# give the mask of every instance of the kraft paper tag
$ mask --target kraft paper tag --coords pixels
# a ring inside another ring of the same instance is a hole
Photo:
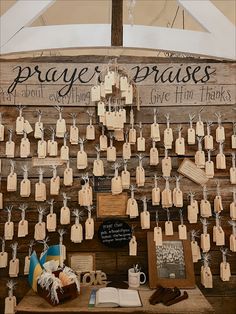
[[[183,193],[180,189],[176,189],[176,187],[173,191],[173,203],[175,207],[183,207]]]
[[[123,128],[121,129],[115,129],[114,132],[114,138],[118,141],[123,142],[124,140],[124,135]]]
[[[129,243],[129,256],[137,256],[137,243],[135,235],[134,237],[133,235]]]
[[[150,213],[147,211],[142,211],[140,215],[141,223],[141,228],[144,229],[150,229]]]
[[[220,277],[222,281],[229,281],[231,276],[230,264],[227,261],[226,263],[222,262],[221,261],[220,268]]]
[[[105,109],[105,105],[103,101],[99,101],[97,105],[97,115],[100,116],[104,116],[106,111]]]
[[[170,189],[164,189],[161,194],[162,196],[162,207],[167,208],[172,207],[172,193]]]
[[[225,244],[225,234],[221,226],[218,227],[214,226],[213,229],[213,241],[217,243],[215,244],[218,246],[224,246]]]
[[[205,168],[205,155],[204,151],[197,151],[195,154],[195,164],[196,164],[198,168]]]
[[[88,165],[87,154],[85,151],[78,151],[77,156],[77,169],[86,169]]]
[[[45,222],[39,222],[35,225],[34,232],[34,239],[37,241],[44,240],[46,236],[46,226]]]
[[[123,150],[122,152],[123,156],[122,154],[123,159],[127,160],[128,158],[128,161],[131,157],[131,144],[129,143],[124,143],[123,146]]]
[[[30,261],[30,257],[29,256],[25,256],[24,267],[24,275],[28,275],[29,273]]]
[[[18,277],[19,271],[19,259],[17,258],[15,259],[11,259],[9,263],[9,277],[13,278],[14,277]]]
[[[0,141],[4,141],[4,125],[0,124]]]
[[[59,195],[60,185],[60,178],[58,175],[55,179],[54,177],[50,179],[50,195]]]
[[[57,226],[57,222],[56,215],[55,213],[50,213],[47,215],[46,222],[46,227],[49,232],[55,232]]]
[[[150,149],[150,165],[156,166],[157,164],[158,166],[159,160],[159,154],[157,148],[153,147]]]
[[[201,200],[200,205],[200,213],[202,217],[207,218],[211,217],[212,213],[211,212],[211,205],[209,201],[207,200]]]
[[[217,153],[216,160],[216,168],[219,169],[226,169],[226,159],[224,154],[219,153],[218,155]]]
[[[209,251],[210,249],[210,235],[208,234],[201,234],[201,248],[204,253]]]
[[[86,240],[90,240],[93,239],[94,233],[94,220],[91,218],[87,218],[85,224],[85,238]]]
[[[6,222],[4,225],[4,236],[5,240],[12,240],[14,235],[14,224],[11,220],[10,222]]]
[[[64,146],[64,144],[61,148],[60,152],[60,156],[61,160],[68,161],[69,159],[69,148],[68,146]]]
[[[214,178],[214,165],[213,161],[206,161],[205,168],[205,170],[207,178]]]
[[[188,205],[187,210],[187,215],[189,223],[197,223],[198,215],[198,211],[196,207],[197,206],[192,205]]]
[[[135,144],[136,142],[136,129],[132,128],[129,130],[129,137],[128,135],[129,141],[130,144]]]
[[[216,141],[217,143],[222,142],[226,141],[225,140],[225,131],[223,126],[218,126],[216,130]]]
[[[58,143],[56,141],[48,140],[47,145],[48,153],[50,157],[54,157],[58,155]]]
[[[183,137],[179,138],[177,138],[175,142],[175,151],[177,155],[185,155],[185,141]]]
[[[231,138],[231,143],[232,149],[236,149],[236,135],[232,135]]]
[[[68,168],[68,167],[64,170],[63,183],[66,186],[72,186],[73,184],[73,170],[72,168]]]
[[[28,235],[28,221],[26,220],[21,220],[20,222],[19,220],[18,227],[18,238],[22,237],[26,237],[24,236]]]
[[[130,183],[130,172],[128,171],[124,171],[126,170],[122,171],[121,175],[122,187],[124,189],[129,189]]]
[[[104,167],[103,162],[100,158],[99,161],[97,158],[95,161],[94,159],[93,166],[93,175],[96,176],[103,176],[104,174]]]
[[[154,241],[156,246],[162,246],[163,242],[162,241],[162,231],[161,227],[155,227],[154,230]]]
[[[201,281],[202,285],[206,288],[213,288],[213,280],[211,271],[209,267],[207,267],[201,266]]]
[[[195,129],[193,128],[188,128],[187,137],[187,141],[189,145],[193,145],[195,144],[196,138]]]
[[[153,206],[160,205],[160,188],[156,187],[155,186],[152,190],[152,204]]]
[[[20,184],[20,196],[23,197],[29,197],[31,193],[31,183],[29,179],[23,179]]]
[[[120,79],[120,90],[122,91],[126,91],[128,87],[128,80],[126,76],[121,76]]]
[[[7,177],[7,191],[10,192],[17,191],[17,174],[15,173],[10,173]]]
[[[179,225],[178,227],[179,239],[184,240],[188,239],[187,238],[187,230],[186,225]]]
[[[207,150],[212,150],[214,149],[213,142],[213,136],[211,135],[206,135],[204,138],[204,148]]]
[[[166,158],[166,157],[162,159],[162,173],[164,177],[170,177],[171,172],[172,168],[171,158],[169,157]]]
[[[114,114],[116,113],[109,111],[107,111],[105,115],[106,127],[107,125],[108,130],[113,130],[114,128]]]
[[[125,96],[125,104],[128,105],[132,105],[133,101],[133,88],[132,84],[128,84],[127,91],[126,89]]]
[[[62,225],[66,225],[70,224],[70,209],[67,207],[62,207],[60,213],[60,224]]]
[[[153,123],[151,126],[151,138],[156,142],[160,141],[160,135],[159,124],[157,123]]]
[[[16,297],[14,296],[10,297],[6,297],[5,299],[5,303],[4,314],[15,314],[16,312]]]
[[[116,147],[114,146],[109,146],[107,149],[107,161],[111,162],[115,162],[116,160]]]
[[[23,134],[24,128],[24,118],[19,116],[18,116],[16,120],[16,133],[19,135]]]
[[[173,231],[173,225],[172,221],[166,221],[165,224],[165,234],[166,236],[170,236],[174,234]]]
[[[6,157],[10,158],[14,158],[15,154],[15,144],[12,140],[11,142],[7,141],[6,144],[5,151]]]
[[[41,131],[44,127],[43,128],[43,123],[38,121],[35,123],[35,125],[34,138],[37,139],[41,139],[42,131]]]
[[[7,267],[8,263],[8,253],[6,252],[0,252],[0,268],[3,268]]]
[[[23,158],[27,158],[30,154],[30,143],[28,138],[23,138],[21,139],[20,150],[20,157]]]
[[[236,203],[232,202],[230,205],[230,216],[232,220],[236,220]]]
[[[73,226],[72,224],[71,231],[71,241],[74,243],[81,243],[83,240],[83,234],[82,225],[80,224],[74,224]]]
[[[204,132],[204,125],[202,121],[197,121],[196,124],[196,135],[200,137],[203,137],[205,133]]]
[[[56,123],[56,137],[59,138],[63,138],[66,131],[66,124],[65,119],[61,118],[63,119],[58,119]]]
[[[145,150],[145,138],[143,137],[138,137],[137,140],[137,151],[141,151],[144,152]]]
[[[164,131],[164,145],[166,149],[172,149],[173,136],[173,132],[171,128],[166,128]]]
[[[108,143],[107,136],[105,135],[100,135],[99,140],[99,144],[101,152],[102,151],[106,151],[107,149]]]
[[[29,133],[33,132],[33,129],[28,120],[24,120],[24,130],[27,134],[31,134]]]
[[[115,176],[117,177],[113,177],[111,181],[111,191],[113,195],[116,195],[122,193],[122,186],[121,177],[119,176]]]
[[[46,199],[46,187],[45,183],[41,182],[39,182],[35,184],[35,201],[45,201]]]
[[[193,263],[197,263],[199,259],[200,260],[201,258],[201,254],[200,247],[199,247],[197,242],[195,241],[191,241],[191,248],[193,260]]]
[[[86,139],[89,140],[95,140],[95,129],[93,125],[88,125],[86,128]]]
[[[0,192],[0,209],[3,209],[3,193]]]
[[[121,108],[120,110],[119,108],[119,113],[121,117],[121,119],[123,122],[123,124],[126,123],[126,112],[125,108]]]
[[[38,142],[38,146],[37,150],[38,158],[45,158],[47,153],[47,144],[45,140],[39,140]]]
[[[145,182],[145,171],[143,167],[139,166],[137,167],[136,168],[136,183],[138,187],[140,187],[144,186]]]
[[[70,125],[70,136],[69,140],[72,145],[76,145],[78,144],[79,136],[79,131],[78,127],[72,125],[71,127]]]
[[[230,180],[231,184],[236,184],[236,168],[231,167],[230,170]]]
[[[113,125],[114,129],[123,129],[124,126],[123,119],[122,115],[118,112],[114,112],[114,123]]]
[[[222,197],[219,195],[215,197],[214,200],[214,212],[216,213],[220,213],[223,209],[222,201]]]
[[[101,92],[100,87],[98,84],[97,86],[93,86],[91,89],[91,101],[94,102],[99,101],[101,96],[100,95]],[[105,98],[105,95],[104,96]]]
[[[232,252],[236,252],[236,236],[232,234],[230,236],[230,249]]]
[[[130,218],[135,218],[139,216],[138,207],[138,205],[136,199],[132,198],[129,198],[127,203],[127,207],[126,214],[130,216]]]

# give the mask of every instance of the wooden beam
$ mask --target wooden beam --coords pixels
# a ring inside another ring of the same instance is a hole
[[[123,0],[112,0],[112,13],[111,32],[111,45],[114,46],[123,46]]]

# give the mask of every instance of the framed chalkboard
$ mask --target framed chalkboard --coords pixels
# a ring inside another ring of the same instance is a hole
[[[113,248],[117,248],[122,247],[128,244],[132,236],[132,230],[130,226],[125,222],[121,220],[113,219],[108,219],[110,220],[105,220],[100,226],[98,230],[98,236],[100,240],[105,246]]]

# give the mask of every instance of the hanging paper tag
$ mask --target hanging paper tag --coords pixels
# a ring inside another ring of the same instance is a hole
[[[230,216],[232,220],[236,220],[236,203],[234,202],[233,201],[230,205]]]
[[[105,109],[105,105],[103,101],[99,101],[97,105],[97,115],[100,116],[104,116],[106,111]]]
[[[153,123],[151,126],[151,138],[156,142],[160,141],[160,135],[159,124],[157,123]]]
[[[85,223],[85,239],[88,240],[93,239],[94,233],[94,220],[92,218],[88,218]]]
[[[154,187],[152,190],[152,204],[153,206],[157,205],[160,205],[160,188]]]
[[[165,224],[165,235],[168,236],[175,234],[173,232],[173,225],[172,221],[166,221]]]
[[[35,139],[40,139],[42,134],[43,124],[42,122],[37,121],[35,124],[35,128],[34,135]]]
[[[155,227],[154,230],[154,241],[156,246],[162,246],[163,242],[162,241],[162,231],[161,227]]]
[[[187,230],[186,225],[182,225],[182,224],[178,226],[179,239],[184,240],[188,239],[187,238]]]
[[[204,136],[204,125],[202,121],[197,121],[196,124],[196,135],[200,137]]]
[[[207,218],[211,217],[212,213],[211,212],[211,205],[209,201],[207,200],[201,200],[200,205],[200,213],[202,217]]]
[[[16,120],[16,133],[19,135],[23,134],[24,128],[24,118],[20,116],[18,116]]]
[[[124,189],[128,189],[130,185],[130,172],[128,171],[122,171],[121,175],[122,187]]]
[[[122,155],[123,159],[127,160],[125,159],[128,159],[128,161],[131,157],[131,144],[129,143],[124,143],[123,146],[123,157]]]
[[[26,237],[24,236],[28,235],[28,221],[26,220],[21,220],[18,224],[18,238],[22,237]]]
[[[231,276],[230,265],[228,262],[224,263],[225,262],[221,262],[220,267],[220,277],[222,281],[229,281]]]
[[[83,234],[82,225],[80,224],[74,224],[73,226],[72,224],[71,231],[71,241],[74,243],[81,243],[83,240]]]
[[[88,165],[87,154],[85,151],[78,151],[77,156],[77,169],[86,169]]]
[[[62,207],[60,213],[60,223],[61,225],[65,225],[70,224],[70,209],[67,207]]]
[[[16,173],[10,173],[7,177],[7,191],[10,192],[17,191],[17,177]]]
[[[68,146],[64,146],[64,144],[61,148],[60,152],[60,156],[61,160],[68,161],[69,159],[69,148]]]
[[[104,167],[103,162],[100,158],[99,161],[97,158],[95,161],[94,159],[93,166],[93,175],[96,176],[103,176],[104,174]]]
[[[231,138],[231,143],[232,149],[236,149],[236,135],[232,135]]]
[[[24,120],[24,130],[27,134],[31,134],[29,133],[33,132],[33,129],[28,120]]]
[[[138,137],[137,140],[137,151],[143,151],[141,152],[145,151],[145,138],[143,137]]]
[[[236,252],[236,236],[232,234],[230,236],[230,249],[232,252]]]
[[[16,312],[16,297],[14,296],[10,297],[6,297],[5,299],[5,303],[4,314],[15,314]]]
[[[14,224],[11,220],[10,222],[6,222],[4,226],[4,239],[7,240],[12,240],[14,235]]]
[[[201,248],[204,253],[209,251],[210,249],[210,235],[208,234],[201,234]]]
[[[114,112],[108,111],[107,111],[105,115],[105,117],[106,125],[108,130],[113,130],[114,128]]]
[[[99,101],[100,99],[100,94],[101,90],[100,92],[100,87],[98,84],[97,86],[93,86],[91,89],[91,101],[94,102]],[[105,98],[105,95],[104,96]]]
[[[171,171],[172,169],[171,158],[169,157],[166,158],[166,157],[162,159],[162,173],[164,177],[170,177]]]
[[[45,201],[46,199],[46,187],[45,183],[41,182],[37,182],[39,183],[36,183],[35,188],[35,200],[38,201]]]
[[[58,176],[55,178],[51,178],[50,181],[50,195],[59,195],[60,183],[60,177]]]
[[[195,164],[196,164],[198,168],[205,168],[205,155],[204,151],[200,151],[198,150],[195,154]]]
[[[28,138],[23,138],[21,139],[20,150],[20,157],[23,158],[27,158],[30,154],[30,143]]]
[[[134,237],[133,235],[129,243],[129,256],[137,256],[137,243],[135,235]]]
[[[35,225],[34,234],[34,239],[37,241],[41,241],[45,239],[46,235],[46,226],[45,222],[39,222]]]
[[[209,135],[206,135],[204,138],[204,146],[206,150],[212,150],[214,149],[213,142],[213,136]]]
[[[116,147],[114,146],[109,146],[107,149],[107,161],[111,162],[115,162],[116,160]]]
[[[78,127],[72,125],[71,127],[70,125],[70,136],[69,140],[72,145],[76,145],[78,144],[79,136],[79,131]]]
[[[144,186],[145,182],[145,171],[143,167],[139,166],[137,167],[136,168],[136,183],[138,187],[140,187]]]
[[[0,268],[3,268],[7,267],[8,263],[8,253],[6,252],[0,252]]]
[[[120,79],[120,90],[122,91],[126,91],[128,87],[128,81],[126,76],[121,76]]]
[[[130,216],[130,218],[135,218],[139,216],[138,207],[137,201],[135,199],[131,198],[129,198],[127,203],[127,207],[126,214]]]
[[[125,96],[125,104],[128,105],[132,105],[133,103],[133,88],[132,84],[128,84],[127,91],[126,89]]]
[[[4,141],[4,125],[0,124],[0,141]]]
[[[225,140],[225,131],[223,126],[218,126],[216,130],[216,141],[217,143],[222,142],[226,141]]]
[[[198,216],[198,212],[196,207],[192,205],[188,205],[187,210],[187,215],[189,223],[197,223]]]
[[[58,119],[56,123],[56,137],[61,138],[63,138],[66,131],[66,124],[65,119]]]
[[[73,170],[72,168],[68,168],[68,167],[64,170],[63,183],[66,186],[72,186],[73,182]]]
[[[38,147],[37,151],[38,155],[38,158],[45,158],[47,153],[47,144],[45,140],[39,140],[38,143]]]
[[[31,193],[31,184],[29,179],[23,179],[20,184],[20,196],[23,197],[29,197]]]
[[[187,141],[189,145],[194,145],[196,140],[196,136],[194,128],[190,127],[189,129],[188,127],[187,137]]]
[[[29,273],[30,261],[30,257],[29,256],[25,256],[24,269],[24,275],[28,275]]]
[[[207,178],[213,178],[214,176],[214,165],[213,161],[206,161],[205,166],[205,170]]]
[[[18,277],[19,271],[19,259],[17,258],[15,259],[11,259],[9,263],[9,277]]]
[[[46,222],[46,227],[49,232],[54,232],[56,229],[57,224],[56,215],[57,214],[53,213],[51,215],[51,213],[47,215]]]
[[[153,147],[150,149],[150,165],[158,165],[159,161],[159,156],[157,148]]]
[[[99,140],[99,144],[101,152],[102,151],[106,151],[107,149],[107,145],[108,147],[107,142],[107,136],[105,135],[100,135]]]
[[[3,195],[0,191],[0,209],[3,209]]]
[[[14,158],[15,152],[15,144],[12,140],[11,142],[7,141],[6,144],[5,152],[6,156],[6,157],[10,158]]]
[[[222,197],[219,195],[217,195],[214,200],[214,212],[216,213],[220,213],[223,209],[222,201]]]
[[[119,194],[122,193],[122,186],[121,177],[119,176],[115,176],[117,177],[113,177],[111,181],[111,191],[113,195]]]
[[[86,128],[86,139],[89,140],[95,140],[95,129],[93,125],[88,125]]]
[[[225,244],[225,234],[222,228],[222,227],[219,226],[219,227],[214,226],[216,227],[215,232],[215,241],[217,246],[224,246]]]
[[[141,228],[144,229],[150,229],[150,213],[147,211],[142,211],[140,215],[141,223]]]
[[[50,157],[57,156],[58,152],[58,145],[56,141],[48,140],[47,144],[48,146],[48,153]]]
[[[191,241],[191,248],[193,260],[193,263],[199,262],[197,261],[201,259],[201,256],[200,247],[199,247],[197,242],[195,241]]]
[[[216,160],[216,168],[219,169],[226,169],[226,159],[224,154],[219,153],[218,155],[217,153]]]
[[[177,138],[175,144],[175,151],[177,155],[185,155],[185,141],[183,137],[179,138]]]
[[[236,184],[236,168],[231,167],[230,170],[230,180],[231,184]]]
[[[135,144],[136,142],[136,129],[132,128],[129,130],[129,137],[128,135],[129,139],[129,143],[131,144]]]
[[[164,131],[164,145],[166,149],[172,149],[173,136],[173,132],[171,128],[166,128]]]

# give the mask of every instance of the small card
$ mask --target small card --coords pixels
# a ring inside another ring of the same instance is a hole
[[[37,241],[41,241],[45,239],[46,235],[46,226],[45,222],[39,222],[35,225],[34,234],[34,239]]]
[[[174,234],[173,231],[173,225],[172,221],[166,221],[165,224],[165,234],[166,236],[170,236]]]
[[[195,129],[191,127],[189,129],[188,127],[187,140],[188,144],[190,145],[194,145],[196,141],[196,138]]]

